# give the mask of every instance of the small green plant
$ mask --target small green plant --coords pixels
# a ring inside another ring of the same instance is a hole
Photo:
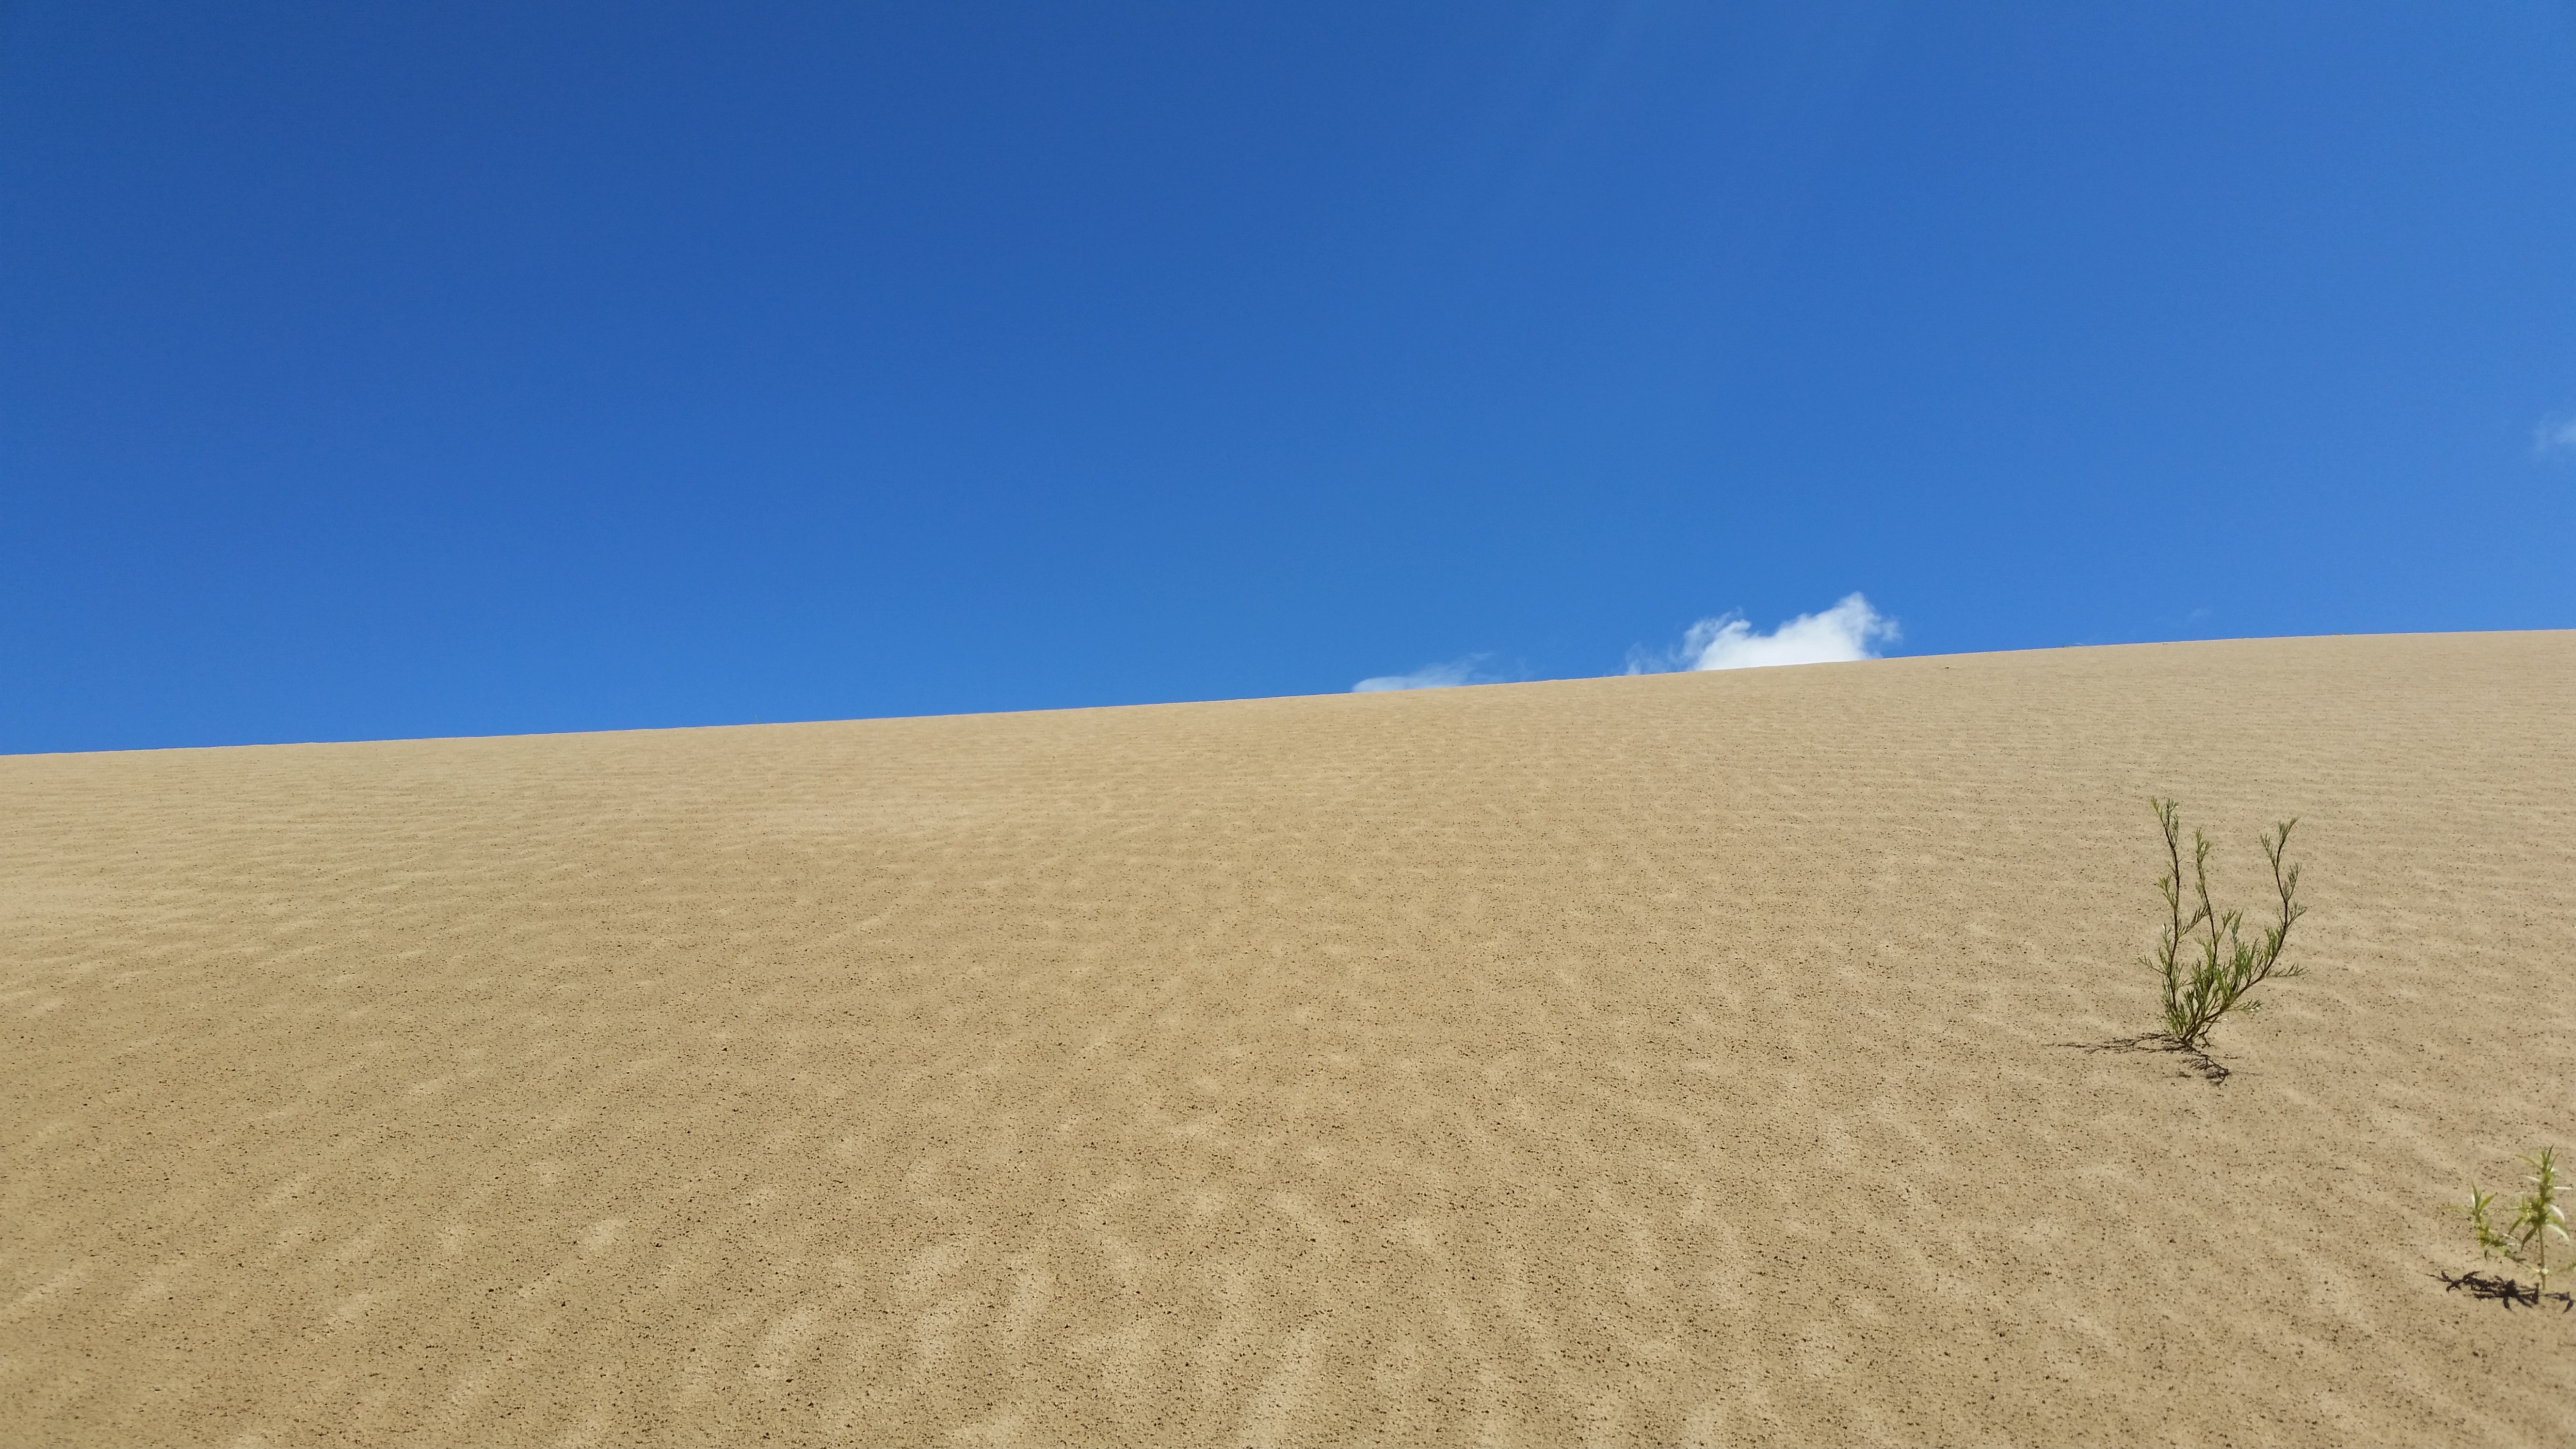
[[[2219,1020],[2239,1006],[2250,1015],[2264,1004],[2247,995],[2268,980],[2287,980],[2303,974],[2302,968],[2279,965],[2291,929],[2307,910],[2295,900],[2300,867],[2284,863],[2284,852],[2297,818],[2284,821],[2260,839],[2274,876],[2280,914],[2278,924],[2262,928],[2255,942],[2242,938],[2243,911],[2215,908],[2210,892],[2206,866],[2213,842],[2195,829],[2189,887],[2193,910],[2185,915],[2186,890],[2177,800],[2150,798],[2168,849],[2169,871],[2158,883],[2170,911],[2157,951],[2143,962],[2161,974],[2164,1035],[2175,1050],[2200,1053]]]
[[[2517,1214],[2509,1230],[2537,1270],[2541,1291],[2546,1294],[2550,1268],[2548,1255],[2551,1236],[2567,1242],[2566,1217],[2557,1200],[2561,1186],[2554,1165],[2554,1148],[2543,1148],[2521,1160],[2534,1169],[2526,1181],[2530,1189],[2517,1206]]]
[[[2480,1190],[2473,1181],[2470,1185],[2471,1200],[2466,1207],[2459,1209],[2468,1219],[2479,1248],[2482,1259],[2491,1261],[2501,1258],[2511,1261],[2518,1260],[2514,1239],[2493,1226],[2491,1207],[2495,1194]]]
[[[2534,1266],[2540,1281],[2540,1290],[2546,1294],[2551,1267],[2549,1260],[2550,1238],[2567,1241],[2566,1215],[2557,1200],[2562,1186],[2554,1166],[2554,1148],[2545,1148],[2519,1159],[2534,1169],[2525,1181],[2529,1190],[2516,1205],[2516,1215],[2506,1231],[2519,1250],[2513,1256]]]
[[[2509,1280],[2471,1274],[2453,1281],[2453,1286],[2468,1286],[2480,1296],[2536,1305],[2550,1296],[2551,1241],[2569,1242],[2565,1212],[2559,1201],[2565,1188],[2556,1169],[2553,1148],[2543,1148],[2517,1159],[2533,1169],[2524,1179],[2526,1191],[2512,1206],[2514,1216],[2501,1230],[2494,1224],[2495,1195],[2470,1184],[2470,1203],[2458,1210],[2467,1218],[2483,1258],[2530,1265],[2540,1280],[2536,1289],[2520,1286]]]

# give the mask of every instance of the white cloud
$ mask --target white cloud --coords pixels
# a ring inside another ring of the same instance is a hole
[[[1378,676],[1361,680],[1352,686],[1352,692],[1380,692],[1455,687],[1488,681],[1478,675],[1475,668],[1486,656],[1475,654],[1444,663],[1427,665],[1409,674]]]
[[[2535,456],[2543,457],[2556,453],[2576,453],[2576,416],[2560,416],[2543,421],[2534,431],[2533,449]]]
[[[1662,653],[1631,649],[1627,667],[1628,674],[1711,670],[1865,660],[1877,657],[1876,645],[1900,638],[1897,621],[1877,612],[1862,594],[1854,592],[1821,612],[1796,616],[1766,634],[1755,632],[1740,611],[1700,620],[1687,630],[1679,649]],[[1362,693],[1430,689],[1498,682],[1478,668],[1490,656],[1482,653],[1428,665],[1406,674],[1377,676],[1357,681],[1351,692]]]
[[[1628,672],[1699,671],[1862,660],[1877,657],[1872,644],[1899,638],[1897,622],[1878,613],[1860,593],[1850,594],[1827,610],[1790,619],[1768,634],[1757,634],[1739,611],[1697,622],[1687,632],[1679,652],[1656,660],[1632,651]]]

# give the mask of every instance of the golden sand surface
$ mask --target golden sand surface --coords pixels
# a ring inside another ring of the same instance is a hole
[[[2471,1300],[2434,1276],[2475,1262],[2450,1203],[2543,1141],[2576,1148],[2576,632],[2145,645],[1380,694],[938,719],[0,759],[0,1439],[12,1444],[2565,1444],[2576,1438],[2576,1316]],[[2220,1029],[2216,1086],[2169,1054],[2083,1050],[2154,1025],[2155,792],[2217,836],[2221,894],[2260,905],[2259,829],[2294,814],[2311,906],[2268,1012]]]

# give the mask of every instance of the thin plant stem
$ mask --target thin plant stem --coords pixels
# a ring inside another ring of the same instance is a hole
[[[2565,1215],[2557,1200],[2562,1189],[2554,1164],[2554,1148],[2543,1148],[2521,1159],[2534,1170],[2526,1179],[2530,1189],[2519,1206],[2511,1231],[2531,1258],[2539,1276],[2541,1292],[2546,1293],[2550,1274],[2549,1239],[2553,1235],[2566,1240]]]

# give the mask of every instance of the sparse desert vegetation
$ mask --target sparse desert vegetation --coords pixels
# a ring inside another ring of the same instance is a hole
[[[2479,1273],[2452,1276],[2447,1279],[2454,1288],[2468,1288],[2481,1297],[2536,1306],[2545,1301],[2558,1301],[2563,1308],[2576,1308],[2570,1294],[2550,1292],[2552,1243],[2569,1241],[2565,1212],[2560,1200],[2566,1189],[2555,1164],[2555,1148],[2543,1147],[2517,1159],[2529,1169],[2522,1194],[2510,1204],[2512,1216],[2498,1227],[2496,1195],[2469,1184],[2470,1201],[2459,1210],[2469,1223],[2482,1259],[2532,1267],[2537,1286],[2525,1286],[2515,1279]]]
[[[2157,882],[2170,914],[2156,950],[2145,962],[2160,974],[2164,1040],[2177,1051],[2202,1053],[2214,1028],[2233,1010],[2254,1014],[2264,1003],[2250,993],[2267,982],[2297,978],[2304,969],[2280,964],[2291,931],[2306,909],[2295,900],[2301,869],[2283,858],[2297,819],[2281,820],[2260,842],[2269,864],[2277,898],[2278,920],[2249,941],[2243,937],[2243,910],[2217,908],[2211,894],[2207,865],[2214,842],[2194,829],[2187,892],[2178,802],[2167,797],[2151,799],[2168,855],[2168,872]]]

